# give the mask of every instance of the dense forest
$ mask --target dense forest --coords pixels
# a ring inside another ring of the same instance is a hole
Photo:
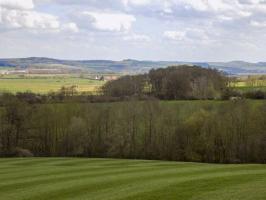
[[[97,95],[77,95],[74,87],[63,88],[56,94],[41,95],[29,93],[7,94],[1,94],[0,99],[0,156],[4,157],[13,156],[71,156],[151,159],[223,163],[266,163],[266,102],[262,101],[239,99],[228,101],[221,101],[224,97],[228,98],[232,92],[226,86],[226,77],[216,70],[199,68],[193,66],[187,67],[182,66],[163,69],[152,70],[149,74],[123,77],[115,81],[108,82]],[[185,101],[170,101],[168,100],[185,99]],[[196,101],[187,99],[203,99]]]
[[[134,101],[110,103],[72,103],[50,104],[30,104],[21,101],[11,95],[2,108],[0,118],[1,123],[0,132],[0,156],[22,156],[26,155],[45,156],[72,156],[153,159],[226,163],[240,163],[249,162],[266,163],[266,103],[242,100],[237,102],[229,101],[139,101]]]

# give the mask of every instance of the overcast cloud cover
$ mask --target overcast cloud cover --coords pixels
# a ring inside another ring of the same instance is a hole
[[[129,58],[144,60],[174,60],[197,61],[227,61],[231,60],[266,61],[266,0],[0,0],[0,57],[19,57],[40,56],[71,59],[112,59],[117,60]]]

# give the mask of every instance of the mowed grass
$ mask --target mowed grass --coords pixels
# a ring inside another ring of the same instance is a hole
[[[73,77],[67,77],[69,76],[63,77],[58,76],[50,77],[12,77],[12,76],[8,78],[0,78],[0,92],[9,92],[13,93],[30,91],[31,92],[44,94],[50,92],[54,92],[59,91],[61,87],[65,86],[69,86],[76,85],[77,87],[78,92],[93,92],[97,90],[100,86],[104,84],[104,81],[91,80],[83,78]]]
[[[266,165],[227,165],[188,163],[157,161],[126,160],[104,159],[58,158],[35,158],[25,159],[15,158],[13,159],[0,159],[0,199],[7,200],[50,200],[54,199],[58,200],[62,199],[103,200],[119,200],[123,199],[136,200],[232,200],[266,200]]]

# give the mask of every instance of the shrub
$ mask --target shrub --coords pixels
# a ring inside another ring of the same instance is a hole
[[[259,90],[252,90],[254,91],[249,91],[245,93],[245,97],[251,99],[265,99],[266,97],[266,92]]]

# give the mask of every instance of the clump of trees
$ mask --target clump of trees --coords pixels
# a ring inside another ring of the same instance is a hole
[[[197,101],[183,102],[153,101],[130,101],[110,103],[80,103],[76,102],[52,103],[29,103],[13,95],[1,96],[2,106],[0,110],[0,156],[72,156],[153,159],[183,161],[188,161],[222,163],[266,163],[266,102],[253,102],[244,100],[234,101]]]
[[[211,99],[220,98],[222,92],[226,87],[226,79],[224,75],[220,72],[214,69],[208,69],[195,66],[175,66],[164,69],[150,70],[149,75],[152,95],[153,95],[161,99]]]
[[[102,88],[103,93],[105,96],[118,97],[126,97],[135,96],[139,97],[143,95],[145,91],[144,90],[145,86],[147,83],[147,75],[138,75],[132,76],[126,75],[128,76],[123,76],[121,77],[117,80],[110,81],[105,84]]]
[[[118,97],[139,96],[146,96],[155,97],[161,99],[175,100],[178,99],[213,99],[220,98],[223,91],[226,87],[226,79],[224,75],[220,72],[216,70],[203,68],[195,66],[190,66],[185,65],[181,66],[173,66],[166,68],[155,69],[151,70],[148,74],[143,75],[131,76],[124,76],[117,80],[112,81],[103,86],[103,94],[106,96]]]

